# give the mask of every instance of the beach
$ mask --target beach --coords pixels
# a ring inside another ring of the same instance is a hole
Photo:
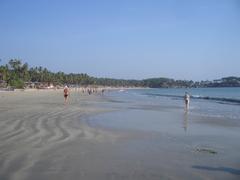
[[[62,90],[32,90],[34,91],[0,92],[0,180],[26,180],[34,179],[38,180],[71,179],[101,180],[112,179],[152,179],[240,179],[240,161],[239,154],[240,150],[239,137],[240,123],[238,115],[237,118],[212,116],[195,113],[198,109],[190,109],[190,112],[184,112],[183,104],[173,102],[168,104],[162,99],[155,100],[134,96],[135,91],[131,92],[127,90],[120,92],[116,90],[112,93],[86,95],[88,94],[72,89],[68,104],[64,106],[63,94]]]

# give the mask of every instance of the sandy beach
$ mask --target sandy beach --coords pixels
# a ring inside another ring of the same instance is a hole
[[[39,91],[0,92],[0,180],[7,180],[55,180],[65,179],[72,180],[77,179],[96,180],[119,179],[159,179],[240,179],[239,142],[239,121],[229,120],[218,118],[210,118],[191,115],[186,115],[176,107],[169,108],[121,101],[108,96],[83,94],[77,91],[72,91],[68,105],[64,106],[62,91],[58,90],[45,90]]]
[[[106,109],[101,108],[99,104],[103,101],[101,96],[93,96],[81,95],[77,92],[72,92],[70,99],[69,104],[65,106],[63,100],[62,91],[47,90],[35,91],[1,92],[0,95],[0,132],[1,136],[0,147],[0,179],[27,179],[27,176],[32,173],[32,168],[36,166],[40,160],[43,160],[44,154],[51,154],[48,152],[54,152],[56,148],[72,141],[86,141],[90,143],[104,141],[111,137],[112,141],[113,137],[105,133],[101,133],[100,130],[93,129],[89,127],[82,121],[83,117],[105,111]],[[63,165],[65,163],[63,162],[55,164],[57,166],[46,170],[50,173],[60,171],[60,169],[52,169]],[[68,154],[62,154],[60,159],[64,159]],[[43,177],[39,175],[39,179],[43,179]],[[68,152],[76,151],[72,149]],[[37,177],[32,178],[37,180]],[[47,159],[51,161],[54,159]]]
[[[0,0],[0,170],[0,180],[240,180],[240,32],[240,0],[149,0],[117,0],[94,0],[88,1],[70,0],[38,1]]]

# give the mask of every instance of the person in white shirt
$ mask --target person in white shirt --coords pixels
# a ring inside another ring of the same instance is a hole
[[[185,104],[185,110],[187,111],[189,108],[190,100],[190,96],[186,91],[185,94],[184,98]]]

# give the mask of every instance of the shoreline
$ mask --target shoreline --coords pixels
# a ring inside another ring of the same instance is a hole
[[[155,106],[144,101],[140,103],[132,103],[118,97],[105,95],[95,94],[89,96],[78,91],[72,90],[68,105],[64,105],[62,90],[41,91],[12,92],[1,94],[0,99],[0,172],[1,179],[21,180],[42,179],[48,180],[57,179],[89,179],[93,180],[120,179],[142,180],[147,179],[153,180],[158,179],[238,179],[240,175],[238,153],[239,146],[237,142],[239,138],[239,124],[233,124],[225,119],[197,118],[191,114],[184,116],[184,112],[174,105],[165,107]],[[207,168],[217,171],[205,170]],[[219,170],[220,166],[225,168]]]

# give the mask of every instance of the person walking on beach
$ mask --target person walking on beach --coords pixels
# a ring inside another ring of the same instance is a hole
[[[103,88],[101,92],[102,92],[102,96],[103,95],[105,90]]]
[[[69,94],[70,94],[68,86],[65,86],[63,91],[64,95],[64,100],[65,106],[68,100]]]
[[[187,111],[189,108],[190,100],[190,96],[186,91],[185,94],[184,98],[185,104],[185,110]]]

